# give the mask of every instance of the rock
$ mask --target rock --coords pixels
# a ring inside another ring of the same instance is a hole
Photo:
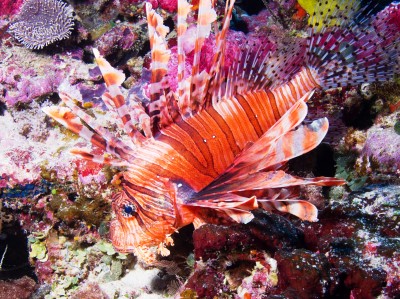
[[[288,251],[280,251],[275,254],[275,258],[278,263],[278,279],[281,289],[289,288],[294,289],[297,296],[296,298],[321,298],[326,295],[329,278],[329,266],[328,261],[324,255],[315,253],[302,249],[296,249],[290,252]]]
[[[264,247],[274,251],[281,248],[291,248],[301,246],[303,242],[303,237],[302,231],[297,228],[285,218],[279,215],[260,210],[253,211],[255,218],[248,225],[252,235],[260,241]]]
[[[36,287],[36,284],[34,280],[26,276],[15,280],[5,281],[0,281],[0,299],[26,299],[30,298]]]
[[[189,289],[194,290],[199,298],[213,299],[223,292],[228,292],[228,287],[224,283],[224,273],[220,271],[215,265],[207,264],[202,267],[194,272],[188,280],[186,284],[186,288]]]
[[[250,246],[253,241],[246,226],[240,224],[229,226],[222,226],[209,224],[205,224],[193,232],[193,238],[195,249],[195,258],[205,261],[209,259],[218,257],[220,253],[224,254],[235,251],[242,251]]]

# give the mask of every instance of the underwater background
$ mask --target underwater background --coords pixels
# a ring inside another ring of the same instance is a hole
[[[144,1],[136,0],[14,0],[0,0],[0,299],[47,298],[251,298],[400,298],[400,80],[398,76],[389,81],[316,91],[308,105],[308,119],[327,117],[331,126],[323,142],[311,152],[290,161],[287,166],[289,173],[304,177],[330,176],[345,179],[347,185],[332,187],[304,186],[301,192],[319,211],[318,222],[303,221],[291,215],[254,210],[255,218],[248,224],[221,225],[206,224],[197,229],[190,225],[173,234],[174,246],[169,247],[171,255],[159,258],[156,265],[148,266],[132,254],[116,252],[109,239],[109,224],[112,218],[111,196],[117,188],[113,179],[119,169],[80,159],[69,152],[71,148],[85,145],[84,140],[58,124],[43,112],[42,108],[61,103],[58,91],[80,91],[83,109],[111,131],[121,134],[118,128],[106,112],[101,97],[106,89],[101,72],[94,62],[92,48],[97,48],[110,64],[124,73],[123,93],[129,99],[142,96],[150,77],[150,47]],[[236,1],[227,38],[229,50],[225,59],[228,63],[246,42],[262,45],[273,51],[307,38],[307,30],[317,6],[325,1],[309,0]],[[176,33],[177,0],[150,0],[151,4],[164,19],[164,23],[170,30],[166,39],[171,50],[176,46]],[[379,1],[369,13],[371,17],[377,16],[400,29],[400,5],[391,1]],[[216,42],[210,37],[203,46],[200,68],[206,68],[212,61]],[[217,16],[224,15],[225,1],[215,1]],[[172,61],[168,66],[172,79],[177,75],[178,65]],[[346,12],[342,1],[331,1]],[[328,14],[330,5],[317,11]],[[186,47],[194,46],[188,37]],[[177,81],[171,80],[171,86],[178,86]],[[361,1],[362,8],[368,1]]]

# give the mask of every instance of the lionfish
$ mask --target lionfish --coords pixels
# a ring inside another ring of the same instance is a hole
[[[112,206],[115,217],[110,226],[110,237],[116,249],[123,252],[132,252],[148,263],[155,262],[156,254],[169,255],[168,245],[174,245],[171,235],[182,227],[192,223],[197,227],[204,223],[228,224],[236,222],[247,223],[253,219],[252,210],[259,208],[289,213],[308,221],[317,221],[317,208],[309,202],[299,198],[299,185],[333,186],[345,184],[344,180],[328,177],[301,178],[286,173],[284,166],[288,160],[308,152],[320,144],[328,129],[328,120],[324,118],[303,124],[307,111],[307,101],[318,87],[324,89],[390,79],[394,76],[397,55],[396,34],[395,29],[372,16],[372,8],[362,8],[359,1],[342,1],[340,6],[333,4],[328,14],[314,13],[305,47],[294,45],[268,53],[260,47],[248,47],[239,53],[234,63],[226,70],[224,58],[227,50],[226,38],[235,0],[227,0],[221,27],[215,26],[216,48],[210,69],[201,71],[199,65],[202,47],[209,36],[217,16],[211,0],[200,0],[198,4],[196,34],[192,73],[185,74],[184,34],[188,28],[187,16],[195,9],[185,0],[179,0],[177,24],[178,84],[176,91],[171,90],[168,80],[168,62],[172,54],[165,39],[169,29],[163,23],[162,17],[154,11],[149,3],[146,7],[152,61],[148,103],[131,101],[128,106],[120,89],[125,77],[123,73],[115,69],[93,48],[94,55],[108,89],[102,97],[106,106],[118,115],[117,121],[130,140],[125,141],[115,136],[77,105],[73,96],[61,91],[60,97],[65,105],[43,108],[48,115],[104,152],[104,156],[82,149],[73,149],[73,153],[84,159],[107,165],[126,167],[116,178],[121,189],[112,197]]]

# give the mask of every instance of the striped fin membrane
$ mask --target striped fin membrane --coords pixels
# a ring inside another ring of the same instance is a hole
[[[291,198],[279,199],[280,189],[297,187],[303,185],[335,186],[344,184],[346,182],[337,178],[320,177],[309,179],[305,179],[292,176],[278,169],[288,160],[314,149],[322,140],[328,129],[328,122],[326,118],[317,120],[308,125],[300,125],[307,113],[307,107],[304,101],[306,96],[295,104],[268,130],[256,141],[250,145],[237,156],[232,165],[218,178],[198,194],[197,201],[188,203],[190,206],[194,205],[213,206],[217,209],[224,209],[224,201],[230,210],[231,200],[227,194],[246,194],[248,199],[257,195],[257,201],[261,207],[269,209],[273,208],[291,213],[304,220],[317,221],[317,210],[312,204],[305,201]],[[272,196],[269,198],[258,197],[264,195]],[[215,203],[215,198],[220,199]]]

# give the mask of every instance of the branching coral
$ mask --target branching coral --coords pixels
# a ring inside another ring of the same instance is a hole
[[[73,12],[71,7],[60,1],[56,0],[29,0],[25,2],[10,28],[10,30],[20,42],[30,49],[40,49],[56,41],[65,39],[70,35],[74,24],[73,19]]]

